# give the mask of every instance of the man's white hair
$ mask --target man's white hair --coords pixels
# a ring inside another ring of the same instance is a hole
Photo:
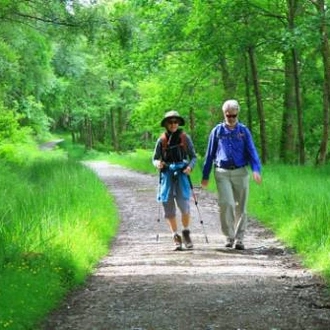
[[[224,102],[222,108],[223,112],[225,112],[229,110],[237,110],[238,113],[240,111],[240,107],[238,101],[233,99],[232,100],[228,100]]]

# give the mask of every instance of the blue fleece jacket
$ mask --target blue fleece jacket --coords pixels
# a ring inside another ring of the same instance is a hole
[[[177,184],[179,185],[183,195],[183,199],[189,200],[191,196],[191,190],[188,177],[185,173],[182,172],[182,169],[187,166],[187,162],[179,162],[181,163],[170,164],[165,170],[161,172],[161,176],[160,189],[157,196],[157,200],[160,202],[167,202],[169,196],[170,190],[174,180],[177,180]]]

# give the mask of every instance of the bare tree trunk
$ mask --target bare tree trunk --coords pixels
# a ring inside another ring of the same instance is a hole
[[[301,101],[300,75],[299,64],[299,58],[298,53],[296,47],[291,49],[292,62],[295,96],[295,102],[297,113],[298,136],[299,156],[299,162],[302,166],[305,162],[305,144],[303,122],[303,111]],[[294,32],[295,26],[295,18],[299,0],[287,0],[288,14],[288,20],[289,30]]]
[[[246,56],[244,56],[245,75],[245,95],[247,107],[247,126],[248,126],[251,131],[252,129],[252,118],[251,103],[251,99],[250,82],[249,73],[248,60]]]
[[[88,150],[92,149],[93,145],[92,127],[92,124],[90,118],[86,115],[84,119],[84,138],[85,148]]]
[[[191,106],[189,110],[189,121],[190,127],[189,127],[192,140],[194,141],[196,136],[195,127],[195,121],[196,123],[195,117],[194,108]]]
[[[293,68],[294,70],[295,90],[296,106],[297,110],[298,126],[299,151],[299,162],[301,165],[305,164],[305,141],[304,137],[303,118],[303,111],[301,102],[300,83],[300,78],[297,49],[292,49]]]
[[[257,67],[255,56],[254,48],[251,46],[248,47],[248,52],[250,63],[254,89],[255,96],[256,98],[257,110],[259,118],[260,128],[259,127],[260,132],[261,150],[261,159],[264,164],[266,164],[267,160],[267,145],[266,140],[265,119],[263,105],[261,93]]]
[[[119,151],[119,146],[117,134],[116,119],[115,121],[114,109],[111,109],[109,113],[110,120],[111,134],[112,144],[114,148],[115,151]]]
[[[328,148],[329,132],[329,117],[330,95],[330,52],[328,35],[327,20],[326,15],[325,0],[316,0],[312,2],[314,3],[321,19],[320,25],[321,47],[321,51],[323,60],[324,72],[323,98],[323,129],[319,152],[316,159],[316,164],[320,165],[325,163]]]
[[[280,158],[283,162],[288,163],[292,163],[296,160],[295,149],[295,113],[296,109],[295,98],[294,79],[293,72],[293,65],[292,61],[291,54],[284,54],[285,70],[285,78],[284,101],[284,109],[283,114],[281,134],[280,147]]]
[[[113,147],[115,151],[119,151],[118,132],[118,126],[116,120],[114,107],[109,110],[110,130],[111,144]],[[114,92],[115,88],[114,81],[112,80],[110,81],[109,82],[110,92]],[[118,117],[118,124],[120,124],[119,121],[122,119]]]
[[[222,76],[222,80],[224,89],[224,97],[225,99],[232,98],[236,93],[236,87],[237,85],[234,79],[232,79],[229,70],[225,55],[226,54],[221,54],[219,63]]]

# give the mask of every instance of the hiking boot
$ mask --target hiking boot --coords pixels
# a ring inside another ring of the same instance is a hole
[[[182,250],[182,239],[180,235],[176,234],[175,234],[173,238],[175,246],[175,250]]]
[[[245,248],[243,242],[240,240],[236,240],[235,247],[235,249],[240,250],[244,250]]]
[[[225,247],[228,248],[232,248],[234,244],[234,239],[231,238],[227,238],[226,241]]]
[[[190,231],[187,229],[186,229],[182,231],[183,239],[185,246],[187,249],[191,249],[193,248],[193,244],[190,237]]]

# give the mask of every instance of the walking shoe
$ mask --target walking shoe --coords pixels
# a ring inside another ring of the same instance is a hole
[[[234,239],[230,238],[227,238],[225,246],[227,248],[232,248],[234,244]]]
[[[191,249],[193,248],[193,244],[190,237],[190,231],[187,229],[186,229],[182,231],[183,239],[185,246],[187,249]]]
[[[176,234],[175,234],[173,238],[175,246],[175,250],[182,250],[182,239],[180,235]]]
[[[245,248],[243,242],[241,240],[237,240],[235,244],[235,249],[240,250],[244,250]]]

